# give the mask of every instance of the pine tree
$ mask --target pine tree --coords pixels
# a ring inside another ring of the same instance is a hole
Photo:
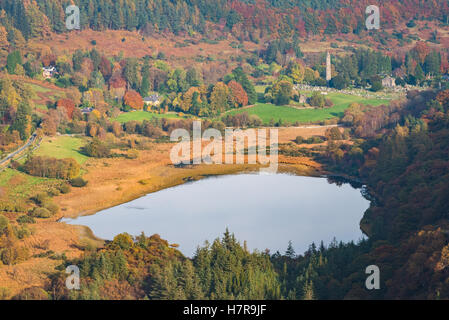
[[[292,244],[292,241],[289,241],[287,249],[285,255],[286,256],[293,259],[294,257],[295,259],[296,254]]]
[[[7,55],[7,63],[6,67],[9,74],[15,74],[17,65],[22,65],[22,60],[20,52],[16,50]]]
[[[417,64],[416,68],[415,69],[415,76],[418,81],[423,80],[425,76],[424,73],[424,72],[420,64]]]
[[[14,122],[13,123],[10,128],[10,132],[11,131],[17,130],[19,133],[22,140],[25,140],[30,136],[31,132],[31,109],[28,104],[22,102],[22,103],[19,104],[15,118]]]
[[[315,296],[313,282],[311,281],[307,281],[304,286],[303,290],[303,294],[302,299],[305,300],[315,300]]]
[[[141,69],[142,80],[141,83],[139,90],[139,94],[140,93],[142,97],[146,97],[148,94],[150,89],[150,85],[149,76],[150,76],[149,71],[149,65],[147,59]]]

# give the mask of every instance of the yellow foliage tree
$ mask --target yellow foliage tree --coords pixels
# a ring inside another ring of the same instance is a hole
[[[296,62],[291,62],[288,68],[288,76],[293,79],[294,83],[301,83],[304,79],[305,73],[305,69],[303,65]]]

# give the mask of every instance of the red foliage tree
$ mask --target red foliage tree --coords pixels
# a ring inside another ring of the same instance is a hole
[[[107,79],[111,77],[112,73],[112,69],[111,62],[104,56],[102,56],[101,59],[99,66],[100,71],[105,79]]]
[[[70,99],[61,99],[57,101],[57,108],[64,108],[66,112],[69,119],[73,119],[73,114],[76,106],[74,101]]]
[[[237,82],[233,80],[228,83],[228,86],[231,92],[236,107],[239,107],[248,105],[248,97],[246,92],[241,85]]]

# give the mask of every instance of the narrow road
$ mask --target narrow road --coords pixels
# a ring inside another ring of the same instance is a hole
[[[35,133],[33,133],[25,144],[18,149],[11,153],[5,158],[1,160],[0,161],[0,166],[1,166],[8,161],[13,158],[31,145],[36,140],[37,136],[37,134]]]

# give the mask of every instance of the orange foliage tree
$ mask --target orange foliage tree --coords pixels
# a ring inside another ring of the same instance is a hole
[[[136,110],[142,110],[143,108],[144,103],[142,98],[140,94],[137,92],[133,90],[130,90],[126,92],[124,96],[124,104]]]
[[[445,108],[449,108],[449,89],[441,92],[437,95],[437,101],[439,101]]]

